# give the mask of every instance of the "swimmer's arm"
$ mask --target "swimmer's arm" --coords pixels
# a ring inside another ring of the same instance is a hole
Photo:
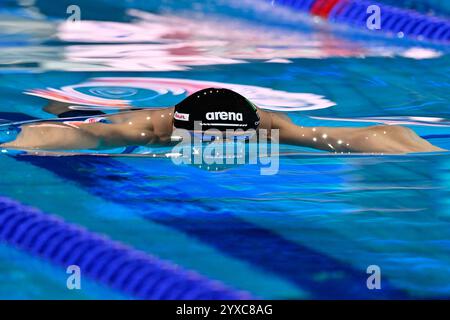
[[[389,126],[383,125],[360,128],[318,127],[304,127],[294,124],[287,116],[271,113],[271,129],[279,129],[279,142],[282,143],[303,146],[331,152],[345,153],[349,152],[356,153],[378,153],[395,154],[421,152],[436,152],[444,150],[435,146],[418,136],[415,132],[408,128],[399,126]]]
[[[269,112],[262,110],[258,110],[260,117],[260,129],[266,130],[269,137],[275,142],[286,144],[302,146],[328,151],[332,151],[328,145],[330,141],[325,142],[324,140],[313,139],[320,134],[325,134],[318,131],[318,128],[311,128],[299,126],[293,123],[287,115],[281,113]],[[274,140],[278,138],[278,142]]]
[[[21,132],[15,141],[0,145],[5,148],[28,149],[57,150],[84,149],[103,149],[133,145],[143,145],[160,143],[162,139],[153,133],[153,131],[146,128],[129,126],[128,124],[110,124],[98,123],[82,124],[77,128],[59,123],[53,123],[49,122],[39,124],[23,126]]]

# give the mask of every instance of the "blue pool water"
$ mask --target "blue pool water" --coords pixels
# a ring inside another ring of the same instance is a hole
[[[189,165],[175,166],[170,159],[142,157],[99,157],[82,155],[70,157],[15,156],[6,152],[0,155],[0,194],[37,208],[120,242],[259,297],[280,299],[337,298],[450,298],[450,221],[448,207],[450,200],[450,157],[448,153],[395,156],[354,156],[329,154],[301,148],[283,146],[277,175],[260,175],[261,165],[240,165],[213,172]],[[275,101],[266,105],[267,109],[282,105],[294,122],[305,125],[358,126],[389,121],[406,125],[439,147],[450,149],[449,107],[450,59],[448,46],[388,38],[317,22],[309,17],[258,1],[62,1],[58,4],[39,0],[19,5],[12,1],[1,2],[0,17],[0,117],[3,123],[52,118],[42,110],[46,100],[24,93],[36,90],[70,88],[97,98],[126,98],[139,107],[169,106],[181,100],[195,84],[209,82],[237,86],[262,103],[272,97]],[[0,298],[39,299],[126,299],[133,298],[88,278],[83,278],[82,290],[66,290],[66,270],[5,243],[0,243]],[[380,266],[382,274],[382,290],[368,290],[366,268],[371,265]],[[81,7],[82,23],[75,27],[64,22],[67,6],[75,2]],[[115,78],[120,85],[108,86],[97,79]],[[136,78],[144,79],[147,84],[144,88],[136,86]]]

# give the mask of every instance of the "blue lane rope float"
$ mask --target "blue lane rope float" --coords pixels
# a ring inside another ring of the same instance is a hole
[[[438,0],[377,0],[380,2],[390,5],[395,5],[393,6],[408,8],[425,13],[436,13],[443,16],[450,16],[450,4],[448,1]]]
[[[173,264],[120,244],[76,226],[67,223],[56,217],[50,216],[34,208],[26,206],[11,199],[0,197],[0,241],[14,246],[64,267],[71,265],[78,265],[84,274],[95,280],[139,299],[172,299],[189,300],[200,299],[213,300],[236,299],[251,299],[250,295],[244,292],[236,291],[216,281],[211,280],[192,271],[187,271]]]
[[[289,7],[295,11],[301,11],[309,13],[337,23],[343,23],[367,29],[366,22],[370,15],[367,11],[367,8],[372,5],[376,5],[380,8],[381,22],[381,27],[380,31],[416,39],[440,42],[450,42],[450,21],[446,18],[427,15],[412,10],[394,7],[386,4],[363,0],[276,0],[273,4]]]

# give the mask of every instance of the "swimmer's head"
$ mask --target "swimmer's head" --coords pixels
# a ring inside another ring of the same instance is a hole
[[[230,130],[256,130],[259,125],[260,119],[255,105],[241,95],[231,90],[222,88],[208,88],[199,91],[186,98],[175,106],[174,115],[174,127],[178,129],[183,129],[193,131],[199,128],[203,132],[209,129],[214,129],[223,132]]]

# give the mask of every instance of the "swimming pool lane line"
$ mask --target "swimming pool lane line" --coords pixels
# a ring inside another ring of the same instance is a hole
[[[148,253],[163,260],[167,260],[186,269],[195,271],[211,279],[218,280],[230,287],[248,292],[264,299],[269,298],[306,299],[309,295],[295,284],[283,277],[275,274],[268,274],[265,270],[258,268],[244,260],[225,254],[220,250],[177,229],[145,218],[142,212],[138,212],[126,203],[114,203],[103,198],[96,196],[89,190],[78,184],[67,180],[46,169],[23,162],[17,161],[17,157],[5,156],[0,156],[0,166],[15,168],[10,172],[6,172],[2,177],[6,183],[0,184],[0,194],[14,200],[60,217],[67,222],[79,225],[97,234],[103,234],[134,249]],[[152,159],[152,164],[157,167],[160,162],[166,161]],[[85,281],[85,289],[90,289],[86,286],[95,281]],[[37,182],[40,186],[38,191],[34,190]],[[22,175],[17,175],[18,171],[27,173]],[[18,252],[20,250],[10,247]],[[32,258],[28,253],[22,252]]]
[[[49,215],[35,208],[29,207],[8,198],[0,197],[0,241],[19,248],[63,267],[74,265],[80,266],[81,272],[91,278],[139,299],[167,299],[186,300],[205,299],[209,300],[224,299],[248,299],[253,298],[247,293],[231,289],[216,281],[211,280],[192,271],[188,271],[171,263],[133,249],[71,224],[66,223],[61,219]]]
[[[161,189],[148,186],[146,173],[114,159],[77,156],[69,159],[54,157],[50,162],[47,157],[31,156],[19,156],[15,159],[46,169],[63,178],[81,185],[85,190],[101,198],[114,203],[127,203],[139,214],[145,218],[180,231],[233,257],[252,264],[256,267],[282,277],[310,294],[314,298],[324,299],[349,298],[372,299],[395,298],[406,299],[410,297],[408,293],[392,285],[387,278],[384,283],[384,290],[375,292],[365,289],[365,273],[355,269],[351,266],[319,252],[304,245],[292,242],[270,230],[256,225],[242,219],[230,212],[226,213],[226,223],[212,224],[211,220],[201,217],[186,216],[166,211],[162,214],[155,212],[153,207],[149,206],[143,200],[138,203],[126,197],[127,192],[133,195],[140,194],[148,195],[161,193]],[[314,281],[314,277],[318,272],[340,272],[343,276],[323,282]],[[133,177],[133,183],[124,188],[123,184],[125,177],[118,176],[113,179],[103,180],[104,175],[112,176],[116,173],[124,173],[128,177]],[[266,251],[252,250],[256,247],[273,248]],[[188,195],[178,194],[176,199],[186,199]],[[291,257],[289,263],[286,263],[286,256]],[[282,252],[282,255],[273,254],[273,252]],[[125,190],[119,193],[113,190]]]
[[[381,20],[381,31],[394,34],[401,37],[405,36],[413,39],[433,41],[446,43],[450,42],[450,21],[444,18],[426,15],[409,9],[399,8],[376,2],[364,0],[264,0],[266,1],[288,7],[295,11],[302,11],[327,20],[367,29],[367,20],[371,14],[366,12],[369,6],[376,5],[380,8]]]

